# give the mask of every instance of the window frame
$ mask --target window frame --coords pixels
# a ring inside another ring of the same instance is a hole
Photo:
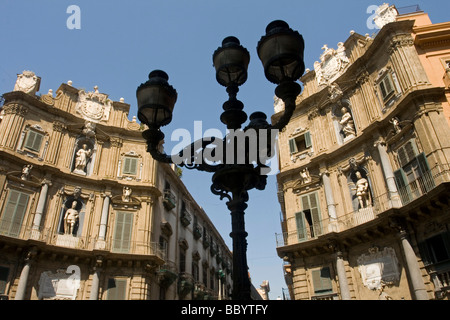
[[[0,219],[0,233],[12,237],[18,237],[22,228],[23,223],[31,198],[31,194],[26,192],[13,189],[8,189],[7,199],[4,203],[1,214]],[[26,197],[25,203],[21,205],[23,208],[21,215],[17,219],[17,208],[19,207],[22,196]],[[13,213],[7,213],[10,208],[11,202],[11,197],[17,192],[18,196],[14,203],[12,203],[13,209]],[[14,227],[17,223],[17,229],[18,230],[14,231]],[[5,224],[7,230],[3,231],[4,226]],[[10,221],[4,220],[5,218],[10,219]],[[6,213],[7,214],[11,215],[5,217]],[[18,223],[17,220],[21,220]]]
[[[138,172],[139,158],[134,156],[126,155],[123,158],[123,164],[122,173],[123,175],[127,175],[136,176]],[[134,170],[132,170],[133,166],[134,163]],[[128,167],[127,165],[128,163]]]
[[[299,242],[304,241],[310,238],[315,238],[320,235],[323,234],[323,230],[321,220],[322,220],[319,197],[318,191],[314,191],[300,196],[300,201],[302,210],[296,213],[295,217],[297,229],[297,237]],[[316,206],[312,206],[311,197],[314,197],[315,203],[316,201]],[[305,209],[305,198],[308,203],[308,208]],[[309,229],[309,236],[308,233],[308,227]],[[312,211],[317,210],[314,212]]]
[[[116,211],[116,216],[114,228],[114,232],[112,242],[112,251],[116,253],[129,253],[131,249],[133,230],[134,215],[132,212],[122,211]],[[125,239],[125,234],[126,236],[125,230],[129,233],[128,239]],[[119,234],[120,231],[120,238],[118,240]],[[128,245],[125,244],[128,240]],[[119,217],[123,218],[119,220]],[[128,227],[128,230],[125,229]]]
[[[27,129],[23,144],[23,149],[39,154],[42,148],[43,142],[45,138],[45,133],[39,131],[33,128],[29,128]],[[36,142],[36,137],[40,138],[39,144],[36,148],[34,145]],[[33,141],[30,145],[29,141],[31,138],[32,134],[34,135]]]
[[[288,140],[289,151],[291,155],[310,151],[312,147],[312,140],[310,131],[309,130],[301,134],[299,134],[289,139]],[[303,148],[299,148],[299,143],[302,143],[303,140],[304,142],[305,147]]]

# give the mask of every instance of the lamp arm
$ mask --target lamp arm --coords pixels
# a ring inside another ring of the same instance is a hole
[[[272,127],[274,129],[282,130],[289,122],[295,110],[296,106],[296,99],[301,91],[301,86],[297,82],[289,81],[288,82],[284,82],[278,85],[275,91],[276,96],[282,99],[285,105],[284,113]]]

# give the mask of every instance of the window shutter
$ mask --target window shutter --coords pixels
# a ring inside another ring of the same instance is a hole
[[[108,289],[107,300],[125,300],[126,298],[126,290],[127,280],[125,279],[117,279],[112,278],[108,279]]]
[[[36,133],[35,136],[32,147],[33,150],[38,151],[40,150],[41,145],[43,138],[44,137],[40,134]]]
[[[407,182],[403,169],[399,169],[394,172],[395,181],[397,186],[398,191],[402,200],[403,204],[409,203],[411,199],[411,197],[407,183]]]
[[[289,143],[290,153],[292,154],[298,152],[298,151],[295,139],[289,139]]]
[[[304,220],[304,216],[303,212],[300,212],[296,213],[297,232],[298,238],[299,241],[306,240],[306,232]]]
[[[314,193],[310,194],[310,200],[311,214],[313,222],[313,226],[315,233],[317,236],[322,234],[321,223],[320,210],[318,200],[317,193]]]
[[[312,145],[310,132],[309,131],[304,134],[305,140],[305,144],[306,148],[311,148]]]
[[[137,170],[137,158],[125,157],[124,162],[124,166],[123,173],[126,174],[130,174],[135,175]]]
[[[433,263],[429,249],[426,241],[420,243],[418,243],[419,251],[421,255],[421,258],[425,266],[431,265]]]
[[[8,200],[1,218],[0,227],[0,234],[6,234],[10,236],[17,237],[19,234],[27,206],[28,205],[29,195],[24,193],[13,190],[9,190]]]
[[[121,252],[125,253],[129,252],[131,242],[132,228],[133,214],[126,212],[117,212],[117,216],[116,220],[115,231],[113,242],[113,250],[117,252]]]
[[[450,257],[450,231],[448,231],[443,233],[442,234],[443,241],[447,252],[447,256]]]
[[[317,270],[313,270],[312,273],[313,284],[314,288],[314,292],[317,294],[322,294],[332,292],[332,284],[330,271],[329,267],[324,267],[322,268]]]
[[[427,159],[424,153],[422,153],[418,155],[417,158],[419,165],[421,173],[422,176],[430,170]]]

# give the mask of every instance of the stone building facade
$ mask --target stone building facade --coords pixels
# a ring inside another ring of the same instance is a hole
[[[124,299],[128,300],[163,299],[228,299],[231,292],[231,252],[205,212],[196,202],[182,182],[177,168],[158,163],[146,151],[146,143],[142,136],[142,129],[135,119],[128,120],[130,105],[122,101],[112,101],[96,87],[91,92],[75,88],[71,82],[61,84],[54,95],[51,89],[47,94],[37,95],[41,79],[32,72],[24,71],[18,78],[13,91],[3,94],[4,103],[1,109],[0,136],[0,294],[3,299],[65,299],[90,300]]]
[[[300,300],[331,299],[349,300],[404,299],[448,299],[450,290],[450,216],[449,205],[450,161],[449,90],[450,23],[432,24],[426,13],[417,10],[400,15],[394,6],[384,5],[379,8],[376,22],[381,28],[374,37],[360,35],[352,31],[349,38],[332,49],[325,45],[319,61],[301,77],[305,89],[298,98],[295,113],[288,126],[279,136],[279,153],[278,196],[282,211],[282,234],[277,235],[277,253],[283,260],[286,281],[291,299]],[[280,116],[283,105],[276,99],[274,121]]]

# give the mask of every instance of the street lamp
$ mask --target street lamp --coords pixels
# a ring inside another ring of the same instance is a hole
[[[263,65],[266,78],[277,86],[274,93],[285,103],[284,113],[275,124],[271,125],[266,121],[267,117],[262,111],[251,114],[249,123],[244,129],[240,128],[247,120],[247,115],[243,110],[244,104],[236,98],[240,86],[246,82],[250,54],[240,43],[236,37],[228,37],[223,40],[222,45],[212,55],[218,83],[226,87],[229,98],[224,104],[220,120],[226,125],[229,132],[225,138],[219,141],[215,138],[204,138],[191,144],[176,155],[168,155],[160,151],[160,145],[165,137],[160,128],[171,122],[174,106],[177,99],[177,92],[168,82],[169,77],[164,71],[154,70],[149,75],[149,80],[137,87],[138,119],[149,127],[142,133],[147,142],[147,150],[156,161],[167,163],[175,163],[180,166],[213,173],[211,189],[212,193],[228,199],[227,206],[230,211],[232,219],[233,261],[233,284],[232,299],[237,300],[250,300],[250,283],[246,256],[247,248],[244,214],[248,199],[248,191],[252,189],[265,190],[267,174],[264,155],[273,154],[274,142],[266,137],[273,131],[277,132],[287,125],[295,109],[295,100],[302,90],[297,81],[305,70],[303,58],[304,44],[303,38],[297,31],[293,31],[285,21],[277,20],[270,23],[266,28],[266,33],[257,44],[257,53]],[[252,153],[250,148],[255,148],[263,152]]]

